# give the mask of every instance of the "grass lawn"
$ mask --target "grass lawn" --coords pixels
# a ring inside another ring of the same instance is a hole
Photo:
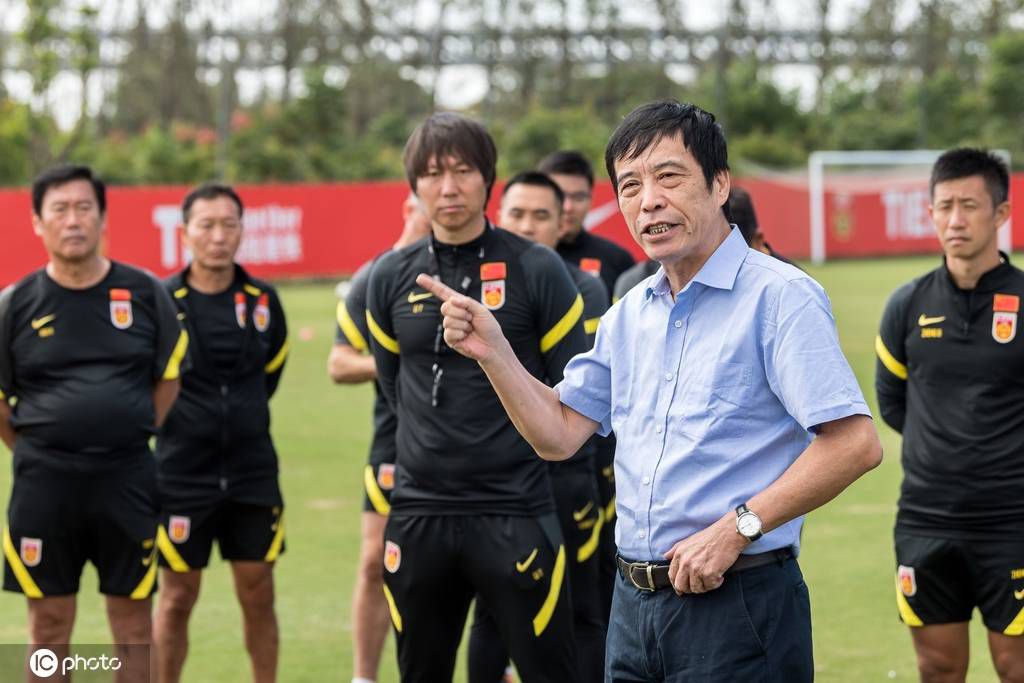
[[[280,288],[292,331],[293,351],[273,407],[274,432],[280,455],[286,504],[287,550],[276,570],[279,618],[282,636],[281,681],[294,682],[348,681],[351,676],[350,598],[358,554],[361,475],[368,446],[372,394],[369,387],[334,387],[326,377],[325,360],[333,337],[334,287],[326,285],[285,285]],[[886,455],[883,465],[807,520],[801,563],[811,590],[818,680],[827,682],[914,681],[916,672],[908,631],[898,620],[894,602],[894,565],[891,534],[900,477],[899,438],[884,425],[880,427]],[[844,348],[873,409],[874,338],[881,310],[889,293],[899,284],[937,264],[937,258],[921,258],[840,262],[809,270],[829,291]],[[249,681],[238,612],[227,566],[215,559],[204,578],[203,593],[193,619],[190,656],[185,671],[185,681],[229,683]],[[109,638],[93,568],[86,569],[74,638],[76,643],[107,643]],[[24,643],[25,607],[20,594],[0,594],[0,643]],[[974,652],[969,681],[996,681],[977,620],[972,633]],[[379,680],[383,683],[398,680],[390,641]],[[0,502],[6,509],[10,472],[6,452],[0,473]],[[313,331],[310,339],[299,339],[301,327]],[[459,664],[457,680],[464,680],[464,665]]]

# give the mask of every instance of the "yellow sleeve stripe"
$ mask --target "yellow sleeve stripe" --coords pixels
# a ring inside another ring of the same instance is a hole
[[[174,291],[174,297],[178,299],[184,298],[188,293],[188,288],[184,286]]]
[[[252,296],[259,296],[262,294],[262,290],[250,284],[246,284],[242,287],[246,292]]]
[[[172,571],[182,573],[190,571],[190,568],[178,552],[169,538],[163,525],[159,525],[157,532],[157,546]]]
[[[572,329],[580,319],[584,309],[582,297],[578,294],[575,300],[567,312],[542,338],[540,342],[540,351],[544,354],[561,341]]]
[[[271,374],[279,370],[284,363],[290,350],[290,344],[287,338],[286,338],[275,357],[265,366],[265,370],[266,374]]]
[[[592,318],[584,321],[584,327],[586,334],[590,335],[595,334],[599,326],[600,318]]]
[[[616,514],[616,499],[614,495],[610,501],[607,505],[605,509],[605,521],[609,522],[615,518]]]
[[[908,376],[907,367],[896,359],[889,351],[886,347],[880,335],[876,336],[875,345],[876,352],[883,365],[894,375],[900,379],[906,380]]]
[[[577,563],[583,563],[592,557],[599,544],[601,531],[603,526],[605,517],[603,509],[599,508],[597,519],[592,528],[590,537],[587,542],[579,547],[577,553]]]
[[[276,562],[281,553],[285,536],[285,525],[283,511],[276,521],[277,528],[275,535],[264,559],[267,562]]]
[[[158,563],[156,557],[158,551],[155,546],[149,557],[149,568],[145,575],[138,585],[132,592],[129,597],[133,600],[144,600],[150,597],[155,586],[157,574]]]
[[[180,366],[188,346],[189,337],[186,331],[182,329],[175,347],[168,362],[162,378],[164,380],[174,380],[180,378]]]
[[[383,590],[389,609],[392,621],[397,632],[402,633],[402,618],[397,608],[394,598],[387,585],[383,584]]]
[[[1024,635],[1024,610],[1023,608],[1003,632],[1004,635],[1011,636],[1019,636]]]
[[[540,610],[533,619],[534,635],[538,638],[544,631],[549,623],[557,604],[564,576],[566,559],[564,545],[560,545],[551,577],[549,592]]]
[[[923,623],[910,606],[900,587],[900,582],[897,574],[895,587],[896,589],[897,605],[901,619],[907,626],[914,627],[922,627]]]
[[[363,352],[368,351],[368,344],[348,312],[344,302],[339,302],[337,308],[337,321],[341,330],[353,348],[358,351]]]
[[[397,340],[391,337],[384,332],[373,318],[368,308],[366,309],[366,316],[368,327],[372,336],[383,348],[397,355],[401,352]]]
[[[22,562],[17,550],[15,548],[8,527],[5,526],[3,533],[3,548],[5,557],[22,591],[27,598],[44,598],[43,594],[29,573],[28,570]]]
[[[379,487],[374,474],[372,465],[366,465],[364,472],[364,484],[368,497],[376,512],[381,515],[385,516],[389,514],[390,510],[390,505],[382,491]]]

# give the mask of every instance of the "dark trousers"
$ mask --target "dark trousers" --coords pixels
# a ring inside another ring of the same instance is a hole
[[[616,583],[608,635],[605,683],[647,682],[674,683],[697,681],[704,683],[802,683],[814,680],[809,594],[796,560],[791,559],[726,575],[722,587],[704,594],[679,596],[670,588],[649,592],[640,591],[620,575]]]

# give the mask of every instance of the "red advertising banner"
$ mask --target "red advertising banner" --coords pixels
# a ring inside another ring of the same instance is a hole
[[[400,233],[401,205],[409,190],[403,182],[238,186],[245,205],[245,235],[239,259],[257,275],[268,278],[331,277],[352,273],[367,260],[390,246]],[[826,254],[833,258],[939,252],[927,212],[927,186],[892,182],[882,189],[851,189],[826,193]],[[189,188],[171,187],[118,187],[108,190],[107,253],[113,258],[143,267],[162,277],[181,269],[189,258],[179,240],[180,203]],[[763,231],[775,250],[794,259],[810,256],[809,196],[804,183],[743,177],[737,182],[751,193]],[[8,217],[0,251],[0,283],[9,283],[45,263],[46,255],[32,228],[30,197],[27,190],[0,191],[0,214]],[[627,247],[638,258],[642,257],[620,214],[609,182],[595,186],[593,205],[587,220],[588,228]],[[1013,208],[1014,247],[1024,249],[1024,199]],[[1024,174],[1017,174],[1012,181],[1011,197],[1024,197]],[[488,214],[496,216],[500,186],[495,191]]]

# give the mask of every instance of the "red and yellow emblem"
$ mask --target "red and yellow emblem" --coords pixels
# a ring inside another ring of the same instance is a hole
[[[506,296],[506,291],[505,280],[496,280],[492,281],[483,281],[481,287],[482,287],[481,300],[485,307],[492,311],[500,309],[505,302]]]
[[[42,550],[42,540],[36,538],[22,537],[20,545],[20,556],[23,563],[26,567],[32,567],[37,566],[41,562]]]
[[[602,263],[600,259],[588,258],[582,258],[579,265],[579,269],[595,277],[600,277],[601,267]]]
[[[133,315],[130,290],[124,289],[110,289],[110,311],[111,321],[115,328],[123,330],[129,328],[133,323]]]
[[[993,312],[992,336],[997,343],[1005,344],[1010,342],[1015,338],[1016,332],[1017,313],[1005,312]]]
[[[241,292],[236,292],[234,296],[234,300],[236,319],[238,326],[244,329],[246,324],[246,313],[247,305],[245,295]]]
[[[168,521],[168,535],[171,541],[176,544],[180,544],[186,542],[190,535],[190,518],[183,516],[177,516],[171,515]]]
[[[385,544],[384,563],[385,569],[390,573],[394,574],[399,570],[401,563],[401,548],[395,543],[389,540]]]
[[[264,332],[268,329],[270,322],[269,295],[265,293],[260,295],[253,313],[253,317],[255,326],[258,331]]]
[[[911,597],[915,595],[917,590],[915,571],[913,567],[899,565],[898,570],[898,582],[900,590],[905,597]]]
[[[381,489],[386,490],[392,490],[395,485],[395,465],[390,463],[383,463],[378,467],[377,482]]]

